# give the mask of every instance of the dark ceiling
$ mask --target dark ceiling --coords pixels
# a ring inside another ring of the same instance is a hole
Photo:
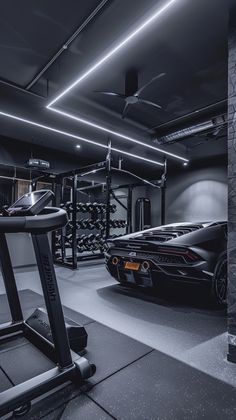
[[[228,4],[223,0],[177,0],[162,16],[118,53],[57,103],[58,109],[68,112],[155,146],[152,139],[157,136],[159,126],[167,122],[166,129],[174,130],[175,124],[169,122],[227,98],[227,36]],[[0,52],[1,56],[0,77],[0,112],[6,112],[106,144],[109,136],[103,132],[49,111],[45,105],[136,28],[159,8],[166,4],[168,0],[102,0],[62,0],[58,1],[24,0],[17,2],[9,0],[1,4],[0,29]],[[74,154],[78,152],[78,166],[104,159],[105,150],[80,142],[81,149],[76,151],[75,146],[79,141],[0,116],[0,135],[35,143]],[[122,99],[102,95],[93,91],[100,90],[124,92],[125,73],[132,68],[138,73],[140,87],[163,71],[166,75],[155,82],[142,92],[142,98],[162,105],[163,109],[159,110],[146,105],[133,105],[126,119],[122,120],[121,115],[124,104]],[[226,131],[216,138],[198,136],[180,141],[176,144],[164,146],[165,150],[174,152],[193,160],[226,153]],[[137,146],[111,135],[113,146],[149,158],[163,161],[163,154]],[[139,168],[140,162],[126,156],[125,160],[128,167]],[[66,49],[61,49],[77,29],[78,34]],[[38,79],[39,74],[56,54],[55,60]],[[149,162],[143,165],[145,171],[154,171]],[[188,120],[191,124],[191,114]]]

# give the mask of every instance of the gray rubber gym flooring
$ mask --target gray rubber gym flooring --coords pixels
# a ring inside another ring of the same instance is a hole
[[[26,419],[107,419],[111,418],[124,419],[216,419],[236,419],[236,366],[226,361],[227,344],[226,339],[226,315],[224,311],[211,307],[203,292],[176,290],[166,290],[156,294],[123,289],[112,280],[102,264],[89,265],[75,272],[57,267],[57,273],[63,304],[68,307],[65,311],[65,315],[85,324],[89,335],[88,358],[97,364],[97,374],[79,391],[71,385],[59,389],[57,393],[52,393],[45,399],[37,402]],[[28,288],[40,294],[39,280],[34,268],[30,268],[25,271],[17,269],[17,282],[20,289]],[[32,307],[42,306],[42,298],[38,295],[27,290],[20,293],[26,317]],[[3,296],[0,301],[0,317],[2,322],[7,320],[7,306]],[[5,292],[0,282],[0,292]],[[73,311],[83,313],[79,315]]]

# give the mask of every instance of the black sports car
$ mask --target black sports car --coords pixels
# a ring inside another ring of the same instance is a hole
[[[219,222],[191,223],[179,223],[166,225],[108,240],[108,248],[105,255],[107,268],[111,275],[119,282],[127,286],[136,285],[145,287],[154,287],[163,281],[175,281],[183,283],[209,285],[212,296],[217,303],[222,304],[226,304],[227,284],[227,254],[226,250],[227,242],[227,222],[223,221]]]

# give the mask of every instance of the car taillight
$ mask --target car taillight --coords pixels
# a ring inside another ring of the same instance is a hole
[[[201,257],[197,254],[191,250],[187,249],[173,248],[159,248],[158,250],[162,253],[167,255],[178,256],[182,257],[188,262],[196,262],[201,260]]]
[[[195,262],[200,260],[201,259],[197,254],[192,251],[187,250],[185,258],[188,258],[190,261]]]

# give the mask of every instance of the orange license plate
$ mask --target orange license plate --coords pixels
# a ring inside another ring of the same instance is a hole
[[[138,271],[140,267],[140,263],[132,262],[126,262],[125,265],[125,269],[133,270],[134,271]]]

